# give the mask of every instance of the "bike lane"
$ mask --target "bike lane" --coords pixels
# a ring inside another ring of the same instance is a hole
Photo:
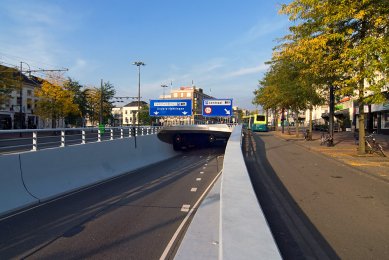
[[[246,136],[243,149],[248,169],[257,195],[282,254],[284,258],[347,259],[389,259],[389,253],[387,241],[389,241],[389,205],[386,201],[389,197],[389,183],[380,177],[373,177],[344,163],[313,149],[308,149],[297,140],[277,138],[274,133],[255,133],[250,136]]]

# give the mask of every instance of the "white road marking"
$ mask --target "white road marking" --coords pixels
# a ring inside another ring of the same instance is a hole
[[[204,174],[203,170],[202,172],[201,170],[200,174]]]
[[[191,192],[196,192],[197,190],[197,188],[191,188]]]
[[[190,208],[190,205],[188,204],[184,204],[181,209],[182,212],[188,212]]]
[[[206,167],[208,164],[205,164]]]
[[[203,167],[203,169],[206,169],[206,167]]]
[[[201,178],[196,178],[196,181],[201,181]]]
[[[193,213],[195,208],[197,208],[197,207],[202,200],[204,196],[208,193],[209,189],[211,189],[216,181],[219,177],[221,175],[222,171],[220,171],[201,196],[199,198],[195,204],[190,210],[188,214],[186,215],[184,219],[181,223],[176,231],[173,235],[167,246],[162,254],[160,258],[160,260],[165,260],[174,243],[182,229],[186,223],[189,219],[189,218]]]

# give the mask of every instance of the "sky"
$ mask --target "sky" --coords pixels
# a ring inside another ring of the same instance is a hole
[[[256,108],[252,103],[253,93],[268,67],[265,63],[271,59],[272,50],[277,44],[277,39],[287,34],[290,23],[285,15],[278,14],[279,7],[288,0],[145,0],[141,1],[129,0],[0,0],[0,64],[11,66],[20,66],[21,61],[25,68],[38,69],[68,69],[63,75],[78,81],[85,86],[100,86],[101,78],[104,82],[109,81],[115,88],[117,96],[138,96],[138,68],[131,63],[142,60],[146,65],[141,67],[141,100],[158,99],[163,93],[162,85],[167,85],[175,89],[184,86],[196,86],[216,98],[232,98],[234,106],[251,110]],[[43,72],[34,75],[44,77]]]

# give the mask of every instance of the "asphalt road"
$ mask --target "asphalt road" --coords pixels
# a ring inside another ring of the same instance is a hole
[[[0,220],[0,259],[155,259],[159,259],[190,208],[194,205],[221,170],[224,148],[209,148],[211,149],[195,150],[184,153],[178,157],[129,173],[121,177],[53,201],[13,216]],[[168,252],[167,259],[171,258],[177,249],[182,233]],[[185,210],[185,205],[190,205]]]
[[[308,150],[291,141],[287,141],[276,137],[270,133],[262,133],[246,134],[243,149],[246,162],[255,190],[282,255],[286,259],[389,259],[389,183],[383,180],[364,173],[320,154]]]

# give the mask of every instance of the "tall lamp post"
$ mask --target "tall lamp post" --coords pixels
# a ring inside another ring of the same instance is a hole
[[[31,70],[30,65],[25,62],[20,62],[20,107],[19,111],[20,119],[19,117],[20,129],[24,128],[23,127],[23,124],[25,120],[25,118],[23,118],[23,78],[22,74],[23,70],[23,63],[27,65],[29,69],[30,72]]]
[[[161,86],[163,89],[163,99],[165,99],[165,88],[169,87],[166,85],[161,85]]]
[[[140,67],[142,66],[146,66],[144,65],[146,64],[141,61],[135,61],[137,62],[133,62],[133,66],[134,65],[138,67],[138,118],[137,116],[138,120],[137,120],[138,122],[138,126],[139,124],[140,108]]]

